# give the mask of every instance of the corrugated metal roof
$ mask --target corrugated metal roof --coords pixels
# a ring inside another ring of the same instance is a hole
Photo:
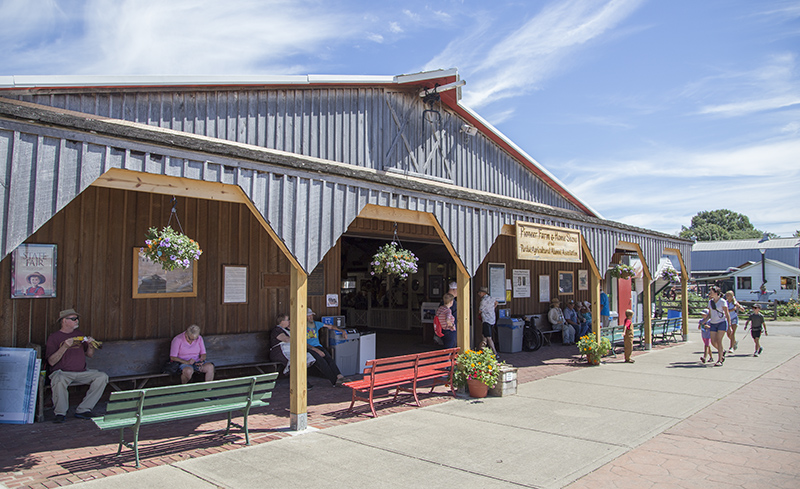
[[[763,249],[793,248],[800,245],[800,238],[793,237],[791,238],[776,238],[760,243],[758,238],[742,240],[708,241],[696,242],[691,249],[696,252],[703,251],[742,250],[756,250]]]

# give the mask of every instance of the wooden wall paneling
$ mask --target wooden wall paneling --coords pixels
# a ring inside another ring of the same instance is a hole
[[[94,195],[87,196],[91,206],[94,210],[94,221],[90,229],[93,252],[90,256],[91,262],[91,274],[83,279],[91,282],[90,292],[91,298],[91,312],[101,318],[107,318],[103,321],[92,321],[91,330],[84,332],[98,338],[105,338],[110,336],[107,330],[108,306],[107,296],[109,295],[110,289],[107,284],[108,280],[108,272],[106,268],[106,254],[110,246],[111,237],[114,233],[109,225],[109,194],[108,189],[103,188],[94,190]]]
[[[193,238],[198,242],[203,253],[197,263],[198,269],[198,293],[194,301],[188,302],[190,308],[184,320],[187,324],[191,322],[199,325],[203,325],[207,324],[206,306],[207,306],[206,296],[204,292],[206,288],[212,285],[208,283],[209,271],[208,258],[211,253],[212,248],[209,239],[209,229],[207,219],[210,202],[206,200],[196,200],[195,225],[192,231],[197,238]]]

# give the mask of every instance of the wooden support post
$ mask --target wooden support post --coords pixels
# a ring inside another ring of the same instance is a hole
[[[685,267],[682,263],[681,280],[681,300],[682,322],[682,337],[683,341],[688,341],[688,322],[689,308],[688,279],[688,275],[685,271]]]
[[[462,267],[458,267],[457,276],[457,288],[458,292],[457,309],[457,346],[463,351],[470,349],[471,345],[470,310],[471,312],[471,278]]]
[[[291,356],[290,361],[290,429],[294,431],[301,431],[307,429],[307,364],[306,360],[307,354],[306,329],[307,315],[307,276],[301,268],[293,267],[291,271],[290,288]]]
[[[650,275],[649,270],[643,259],[641,257],[643,268],[643,304],[644,328],[643,337],[644,348],[649,351],[652,347],[652,313],[652,279]]]
[[[596,339],[599,343],[601,336],[601,328],[602,322],[600,313],[601,311],[600,303],[601,281],[599,275],[593,273],[590,280],[591,300],[592,331],[596,336]]]

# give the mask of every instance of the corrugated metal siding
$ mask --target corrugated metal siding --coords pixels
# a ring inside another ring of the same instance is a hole
[[[367,203],[434,214],[469,273],[474,274],[500,233],[503,224],[513,224],[518,220],[574,228],[582,232],[601,272],[605,272],[616,244],[621,240],[637,243],[643,248],[646,263],[656,266],[665,246],[682,247],[685,257],[690,257],[690,246],[638,234],[588,225],[531,213],[518,212],[465,202],[456,202],[428,194],[401,191],[387,186],[374,185],[367,187],[363,181],[328,178],[302,171],[287,172],[286,168],[147,145],[142,143],[3,120],[0,125],[1,196],[4,208],[0,244],[4,257],[8,254],[105,171],[114,168],[239,185],[307,273],[314,269]]]
[[[221,91],[164,91],[97,93],[63,93],[44,95],[18,96],[19,100],[81,112],[136,122],[380,170],[390,168],[418,172],[431,177],[445,179],[463,187],[572,210],[579,209],[482,134],[467,136],[459,131],[464,120],[437,103],[434,107],[441,115],[441,126],[423,122],[423,112],[427,107],[415,92],[387,91],[381,88],[331,88],[324,89],[225,90]]]
[[[692,270],[695,272],[716,271],[726,271],[731,267],[738,267],[749,261],[756,262],[761,261],[761,255],[760,251],[755,249],[747,250],[741,249],[737,250],[699,251],[692,251],[691,255],[693,266]],[[782,262],[793,267],[800,268],[800,250],[797,248],[780,248],[778,249],[767,249],[765,256],[766,258]]]

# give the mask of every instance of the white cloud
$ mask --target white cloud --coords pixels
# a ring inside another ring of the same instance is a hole
[[[403,29],[398,22],[391,22],[389,26],[390,31],[393,33],[403,33],[404,31]]]
[[[537,84],[559,72],[571,53],[607,33],[630,15],[640,4],[642,0],[611,0],[601,4],[587,0],[570,0],[550,3],[536,16],[507,36],[497,41],[494,36],[484,36],[491,28],[486,23],[480,24],[473,32],[451,42],[442,53],[429,62],[427,66],[456,66],[469,72],[471,83],[464,91],[464,104],[478,108],[494,101],[519,95],[533,90]]]
[[[269,72],[286,73],[303,67],[287,65],[291,56],[304,55],[307,60],[322,55],[328,46],[349,39],[363,38],[367,19],[361,19],[321,1],[257,0],[231,0],[224,2],[213,0],[90,0],[83,5],[82,24],[69,26],[78,34],[65,41],[34,42],[41,34],[41,22],[31,25],[17,35],[31,40],[23,56],[18,53],[14,57],[30,59],[30,69],[47,65],[51,72],[65,74],[186,74],[231,73],[244,74]],[[49,2],[52,10],[57,8],[56,4]]]
[[[679,231],[681,225],[689,226],[691,218],[699,211],[726,208],[747,215],[757,228],[786,236],[800,228],[800,217],[795,204],[800,196],[800,167],[797,163],[797,156],[800,152],[800,139],[761,143],[757,145],[713,152],[661,151],[636,160],[614,161],[569,162],[566,166],[571,176],[562,179],[573,192],[607,218],[650,229],[671,233]]]

